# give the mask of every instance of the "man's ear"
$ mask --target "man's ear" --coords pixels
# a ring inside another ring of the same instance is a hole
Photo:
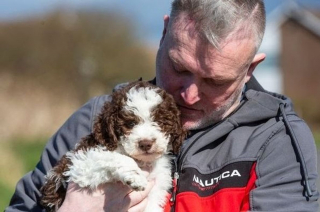
[[[161,39],[160,42],[160,46],[161,46],[166,35],[167,31],[167,29],[169,21],[169,16],[167,15],[165,15],[163,19],[164,23],[164,26]]]
[[[247,83],[250,79],[252,76],[253,72],[259,63],[260,63],[265,60],[266,56],[266,54],[264,53],[258,53],[260,54],[256,54],[253,59],[251,64],[250,65],[247,73],[245,82]]]

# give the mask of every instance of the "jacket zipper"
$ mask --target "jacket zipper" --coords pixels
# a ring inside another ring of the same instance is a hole
[[[173,183],[173,190],[172,195],[170,199],[170,202],[172,206],[171,208],[171,212],[175,212],[176,199],[177,191],[179,187],[179,180],[180,174],[182,170],[182,163],[187,153],[192,146],[204,135],[210,131],[214,128],[222,123],[229,117],[234,113],[240,108],[243,106],[246,101],[247,100],[243,101],[242,101],[236,110],[235,110],[225,118],[219,122],[210,127],[198,136],[188,147],[185,151],[180,150],[180,152],[174,161],[175,171],[174,170]],[[184,152],[184,154],[181,153]]]
[[[170,199],[170,202],[173,206],[174,209],[176,196],[178,185],[179,173],[177,165],[177,160],[178,156],[175,160],[174,158],[174,163],[175,169],[173,177],[173,188],[172,195]]]
[[[179,180],[180,174],[182,170],[182,163],[186,155],[189,150],[197,141],[200,138],[207,133],[214,127],[221,123],[222,123],[222,121],[209,128],[198,136],[189,146],[184,152],[184,154],[181,154],[182,151],[180,151],[180,152],[174,161],[175,171],[174,170],[173,181],[173,191],[170,200],[171,205],[172,203],[171,212],[175,212],[176,199],[177,191],[179,187]]]
[[[172,195],[170,199],[171,208],[171,212],[175,212],[176,199],[177,191],[179,184],[179,178],[180,174],[179,176],[178,160],[181,154],[177,154],[179,155],[174,159],[174,172],[172,184],[173,188],[172,193]]]

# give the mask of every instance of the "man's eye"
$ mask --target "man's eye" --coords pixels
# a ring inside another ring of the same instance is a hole
[[[176,73],[186,75],[191,73],[187,70],[183,69],[174,69],[174,70]]]
[[[183,67],[178,66],[174,64],[172,64],[172,68],[175,72],[182,73],[187,71],[183,69]]]
[[[205,81],[206,83],[216,87],[221,87],[227,84],[225,81],[219,81],[209,78],[205,79]]]

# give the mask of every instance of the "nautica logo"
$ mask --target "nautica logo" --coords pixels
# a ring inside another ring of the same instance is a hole
[[[231,177],[241,177],[241,175],[238,170],[234,169],[236,170],[230,171],[226,171],[224,172],[220,175],[214,178],[209,178],[211,179],[205,180],[201,179],[195,175],[194,174],[193,181],[202,187],[206,187],[211,186],[217,184],[220,180]]]

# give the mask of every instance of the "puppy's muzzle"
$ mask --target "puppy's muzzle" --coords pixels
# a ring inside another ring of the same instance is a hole
[[[139,149],[143,150],[141,151],[146,151],[146,152],[150,150],[152,147],[155,141],[153,140],[144,139],[144,140],[139,141],[139,144],[138,142]]]

